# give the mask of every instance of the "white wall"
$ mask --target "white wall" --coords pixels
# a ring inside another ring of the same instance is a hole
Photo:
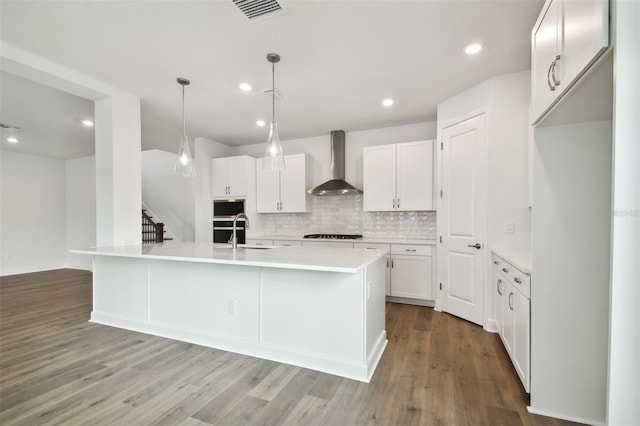
[[[78,249],[91,247],[96,245],[96,206],[95,183],[95,156],[65,160],[65,210],[66,252],[66,266],[70,268],[92,270],[92,260],[90,256],[68,253],[69,249]]]
[[[0,225],[2,229],[0,275],[8,275],[60,268],[64,267],[66,259],[65,229],[66,225],[65,208],[65,161],[5,151],[0,151],[1,170],[0,197],[1,212]]]
[[[615,47],[614,128],[614,175],[611,281],[608,402],[607,407],[607,423],[611,425],[640,424],[640,335],[640,289],[638,283],[640,272],[640,168],[640,98],[640,59],[638,53],[640,42],[640,1],[617,1],[612,3],[613,22],[613,42]]]
[[[535,129],[534,190],[532,258],[533,277],[531,287],[531,409],[537,414],[553,416],[591,424],[603,424],[605,420],[609,302],[611,178],[612,132],[610,120]]]
[[[194,214],[195,218],[195,242],[212,242],[212,207],[211,184],[211,158],[217,158],[235,155],[230,153],[230,147],[221,143],[209,140],[205,138],[196,138],[194,141],[194,158],[196,169],[196,177],[194,181],[195,188],[194,193],[195,200],[193,202],[195,210]]]
[[[142,184],[142,203],[153,213],[154,219],[164,223],[167,230],[167,236],[171,236],[179,241],[195,241],[195,205],[194,200],[196,183],[194,179],[184,179],[175,177],[173,170],[176,159],[176,154],[158,150],[142,151],[142,166],[141,170]]]

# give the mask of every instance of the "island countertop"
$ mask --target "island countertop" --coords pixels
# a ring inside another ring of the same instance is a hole
[[[223,244],[183,242],[168,242],[148,245],[135,245],[100,247],[69,250],[73,253],[101,256],[107,256],[169,260],[191,262],[242,265],[248,266],[350,273],[355,273],[387,254],[385,250],[377,250],[353,248],[315,247],[262,247],[240,246],[234,250]]]

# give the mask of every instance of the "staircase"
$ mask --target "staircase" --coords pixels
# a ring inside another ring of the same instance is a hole
[[[158,222],[153,221],[152,216],[147,215],[146,209],[142,209],[142,243],[147,244],[160,243],[165,241],[172,240],[172,238],[168,238],[163,235],[166,231],[164,228],[164,223]]]

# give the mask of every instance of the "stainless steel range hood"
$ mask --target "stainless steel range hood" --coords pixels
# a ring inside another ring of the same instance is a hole
[[[341,130],[331,131],[331,180],[330,180],[307,191],[311,195],[321,196],[338,195],[355,195],[362,194],[362,191],[354,187],[344,180],[345,176],[345,132]]]

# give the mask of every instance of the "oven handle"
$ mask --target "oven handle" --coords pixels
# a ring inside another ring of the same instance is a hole
[[[216,227],[214,226],[213,230],[233,230],[233,227]],[[243,227],[237,227],[236,230],[239,231],[243,231],[246,229]]]

